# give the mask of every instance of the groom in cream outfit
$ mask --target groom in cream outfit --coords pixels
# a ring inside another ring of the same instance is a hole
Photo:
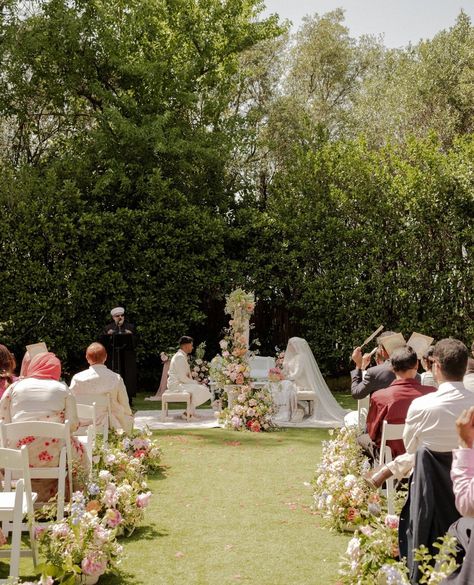
[[[186,336],[182,336],[179,342],[180,348],[176,354],[172,357],[168,374],[167,392],[188,392],[191,396],[191,401],[190,414],[191,418],[200,418],[196,416],[196,407],[211,399],[211,395],[206,385],[197,383],[192,377],[188,359],[188,355],[192,353],[193,349],[193,338]],[[184,413],[182,418],[186,418],[186,413]]]

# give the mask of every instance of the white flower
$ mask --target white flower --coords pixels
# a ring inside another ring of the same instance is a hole
[[[347,475],[346,475],[344,479],[344,487],[348,489],[352,488],[355,484],[357,480],[356,476],[351,474]]]
[[[358,559],[360,555],[360,539],[356,537],[353,537],[349,542],[347,547],[346,554],[348,554],[350,558],[354,561]]]

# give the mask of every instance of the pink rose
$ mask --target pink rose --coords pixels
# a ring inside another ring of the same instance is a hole
[[[107,523],[107,525],[111,528],[116,528],[122,521],[122,517],[121,513],[117,510],[112,508],[110,508],[106,511],[105,515],[105,519]]]
[[[91,575],[100,576],[106,571],[107,565],[106,561],[97,559],[93,556],[85,557],[82,561],[81,566],[83,573],[87,575]]]
[[[236,382],[238,385],[242,385],[244,381],[244,377],[242,373],[239,373],[236,378]]]
[[[391,529],[397,529],[399,524],[399,519],[397,515],[395,515],[387,514],[385,518],[385,525]]]

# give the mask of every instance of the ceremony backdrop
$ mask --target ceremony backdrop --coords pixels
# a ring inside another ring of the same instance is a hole
[[[63,359],[67,373],[84,366],[83,350],[109,319],[109,309],[120,303],[138,327],[142,384],[151,389],[158,379],[159,352],[175,344],[181,334],[190,333],[207,342],[211,358],[226,321],[223,296],[238,286],[256,293],[255,330],[263,354],[271,354],[293,334],[307,338],[325,374],[346,373],[351,349],[381,323],[409,335],[414,329],[438,338],[452,334],[470,343],[474,337],[473,266],[474,174],[473,112],[474,30],[468,17],[461,13],[454,27],[421,44],[401,50],[386,49],[378,38],[350,38],[341,10],[307,19],[295,38],[276,17],[258,20],[262,5],[256,0],[121,0],[8,2],[3,4],[0,25],[0,227],[0,340],[21,355],[25,344],[42,339]]]

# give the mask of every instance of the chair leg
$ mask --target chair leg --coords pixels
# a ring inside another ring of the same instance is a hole
[[[22,511],[23,503],[23,495],[24,493],[23,486],[19,487],[17,485],[17,491],[15,499],[15,509],[13,517],[12,536],[10,559],[10,565],[9,576],[16,578],[19,576],[19,569],[22,525],[23,515]]]
[[[64,516],[65,494],[66,474],[67,476],[66,465],[66,450],[64,447],[61,452],[60,457],[59,465],[60,473],[58,479],[57,506],[57,521],[63,520]],[[72,497],[72,492],[69,496]]]
[[[163,421],[166,420],[167,416],[167,401],[162,399],[162,419]]]

